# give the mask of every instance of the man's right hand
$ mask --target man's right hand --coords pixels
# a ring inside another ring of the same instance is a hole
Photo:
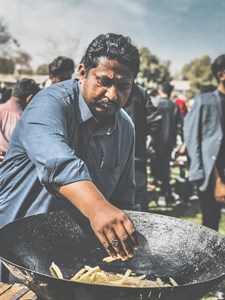
[[[117,256],[118,253],[122,258],[127,259],[133,256],[134,250],[138,248],[138,242],[135,228],[129,217],[121,210],[109,203],[97,188],[91,181],[84,180],[82,181],[75,182],[59,187],[55,186],[55,188],[59,193],[65,197],[85,215],[89,220],[93,230],[98,238],[109,254],[113,257]]]
[[[89,219],[92,227],[96,235],[106,250],[112,257],[116,257],[118,253],[122,258],[126,260],[134,256],[134,252],[138,247],[138,242],[135,228],[132,221],[129,218],[124,212],[109,203],[103,203],[98,206],[92,210],[92,213]]]

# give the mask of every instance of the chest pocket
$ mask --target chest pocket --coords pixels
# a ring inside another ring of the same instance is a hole
[[[111,164],[108,159],[107,161],[104,156],[99,156],[101,157],[93,157],[88,159],[86,163],[88,167],[91,177],[94,183],[107,199],[110,201],[110,197],[116,188],[118,184],[120,177],[120,166],[116,163],[112,161],[111,160]]]

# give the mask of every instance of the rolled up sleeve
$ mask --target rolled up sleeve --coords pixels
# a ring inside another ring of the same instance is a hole
[[[77,155],[76,150],[76,143],[78,143],[78,124],[75,120],[75,111],[70,101],[66,101],[66,99],[59,99],[44,91],[40,91],[29,105],[26,110],[21,121],[19,135],[26,152],[31,160],[36,166],[38,177],[40,181],[43,185],[59,185],[59,186],[82,180],[91,180],[91,178],[86,165]],[[73,143],[73,148],[69,145]],[[73,97],[71,95],[67,97]]]

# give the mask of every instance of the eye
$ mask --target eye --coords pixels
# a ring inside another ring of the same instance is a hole
[[[108,78],[98,78],[98,83],[103,86],[108,87],[112,84],[111,80]]]

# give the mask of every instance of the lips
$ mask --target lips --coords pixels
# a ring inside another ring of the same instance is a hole
[[[106,109],[110,109],[117,110],[118,108],[117,102],[111,101],[99,100],[101,101],[98,101],[97,105],[102,108]]]

